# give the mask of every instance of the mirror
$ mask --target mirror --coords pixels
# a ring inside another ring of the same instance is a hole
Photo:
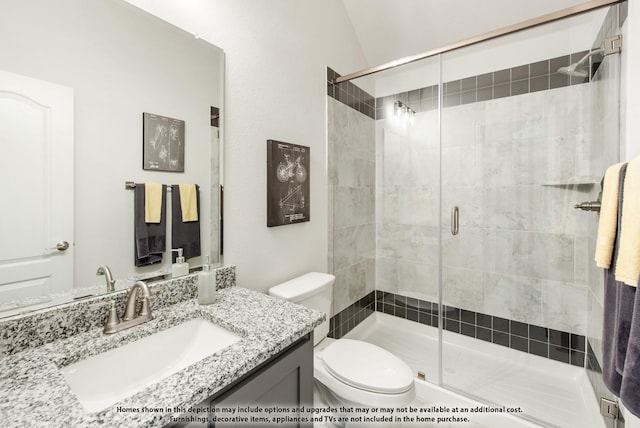
[[[125,187],[125,181],[200,185],[200,226],[201,256],[209,255],[213,265],[220,261],[221,142],[219,125],[212,120],[223,109],[224,51],[121,0],[5,0],[0,20],[0,141],[5,152],[0,167],[4,190],[0,219],[3,244],[0,253],[0,318],[84,297],[107,292],[105,277],[95,274],[101,265],[110,266],[118,291],[136,280],[158,277],[171,272],[171,221],[167,219],[167,245],[160,263],[142,267],[134,267],[134,191]],[[184,121],[184,173],[143,169],[143,112]],[[16,118],[8,114],[17,105],[27,113]],[[36,272],[34,278],[15,280],[22,271]],[[187,260],[191,268],[202,265],[202,256]],[[167,193],[167,216],[171,216],[171,192]],[[37,138],[41,143],[28,145],[20,139]],[[52,94],[52,102],[39,100],[42,93]],[[48,268],[54,273],[39,273]],[[71,245],[63,251],[65,241]],[[52,281],[49,276],[64,280]]]

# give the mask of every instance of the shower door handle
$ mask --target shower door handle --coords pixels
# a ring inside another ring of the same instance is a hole
[[[451,234],[456,236],[459,232],[459,210],[458,206],[454,206],[451,211]]]

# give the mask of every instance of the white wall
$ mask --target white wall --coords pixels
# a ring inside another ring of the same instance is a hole
[[[407,56],[414,55],[444,46],[497,29],[582,3],[586,0],[548,0],[526,1],[502,0],[404,0],[400,2],[389,0],[343,0],[354,27],[362,42],[364,52],[371,65],[375,66]]]
[[[447,53],[442,56],[442,76],[443,82],[469,77],[548,59],[590,49],[608,9],[604,8],[495,39]],[[437,56],[427,60],[404,66],[388,72],[362,79],[375,80],[375,96],[379,97],[433,85],[439,83],[440,64]]]
[[[243,0],[192,0],[188,6],[177,0],[126,0],[220,47],[226,52],[225,108],[223,112],[225,153],[224,250],[225,264],[237,264],[238,285],[264,292],[273,284],[312,270],[327,271],[327,259],[326,65],[341,73],[367,67],[341,1],[281,0],[277,1]],[[311,222],[273,228],[266,228],[266,142],[267,138],[311,146]]]

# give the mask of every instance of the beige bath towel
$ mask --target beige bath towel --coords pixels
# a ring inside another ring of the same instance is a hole
[[[604,178],[600,213],[596,246],[595,259],[597,266],[609,270],[613,253],[614,243],[617,230],[618,204],[620,170],[624,163],[619,163],[611,166],[606,170]]]
[[[197,199],[196,192],[196,188],[195,184],[179,184],[180,196],[180,200],[182,212],[182,222],[189,222],[198,221]]]
[[[162,203],[162,184],[153,182],[145,182],[145,223],[160,223],[161,219]]]
[[[628,285],[637,287],[640,274],[640,157],[629,162],[627,168],[622,196],[623,200],[622,205],[622,209],[621,226],[615,272],[615,279]]]

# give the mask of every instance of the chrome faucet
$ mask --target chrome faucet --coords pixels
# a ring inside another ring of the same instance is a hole
[[[104,334],[111,334],[134,326],[151,320],[153,317],[149,304],[150,293],[147,284],[142,281],[137,281],[129,290],[122,320],[119,319],[114,301],[110,301],[109,315],[104,330]],[[140,311],[136,316],[136,297],[140,293],[141,301],[141,307]]]
[[[107,288],[107,292],[114,292],[115,290],[115,282],[116,282],[113,278],[112,274],[108,266],[104,265],[103,265],[98,268],[96,275],[104,275],[105,277]]]

